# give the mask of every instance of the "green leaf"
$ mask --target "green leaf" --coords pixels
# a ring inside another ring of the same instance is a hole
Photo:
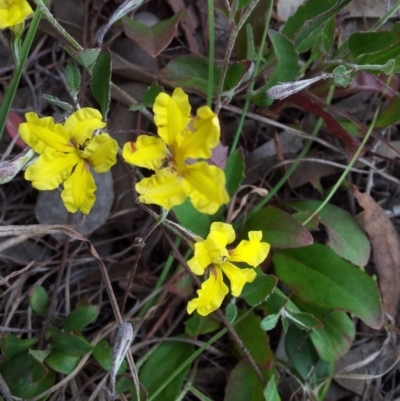
[[[287,213],[273,206],[267,206],[267,207],[259,211],[246,222],[242,232],[247,234],[248,231],[261,230],[263,234],[262,240],[268,243],[275,248],[293,248],[306,246],[313,243],[313,238],[307,229]]]
[[[397,124],[400,120],[400,97],[396,96],[394,96],[390,101],[390,102],[386,108],[379,116],[376,122],[375,126],[378,128],[383,128],[393,124]]]
[[[314,244],[307,247],[295,249],[277,250],[273,256],[273,260],[278,278],[292,290],[302,300],[316,305],[334,309],[345,310],[356,315],[368,325],[377,329],[381,327],[383,322],[383,315],[380,297],[376,284],[366,273],[341,259],[336,253],[329,248],[319,244]]]
[[[112,367],[112,357],[113,351],[111,347],[106,340],[101,340],[94,348],[92,354],[96,360],[102,367],[106,371],[110,371]],[[127,363],[124,359],[117,373],[119,375],[125,372],[127,368]]]
[[[193,338],[199,336],[197,335],[205,334],[216,331],[220,328],[220,322],[211,316],[201,316],[195,312],[193,315],[188,318],[185,322],[185,332],[188,336]]]
[[[1,373],[13,396],[24,399],[28,399],[36,396],[51,388],[55,380],[55,376],[53,372],[48,370],[45,366],[26,352],[23,352],[16,355],[1,366]]]
[[[183,14],[183,10],[182,10],[169,19],[162,21],[151,26],[148,26],[125,16],[122,20],[124,32],[125,32],[126,36],[132,40],[146,52],[155,58],[168,46],[176,35],[177,28],[180,20]]]
[[[64,331],[80,331],[96,319],[99,313],[99,308],[94,306],[89,306],[79,307],[70,313],[65,320],[64,327]]]
[[[347,72],[346,68],[342,65],[338,65],[333,71],[333,74],[337,74],[337,75],[334,79],[335,85],[343,87],[346,87],[351,83],[352,79],[349,75],[346,74]]]
[[[126,376],[122,376],[121,379],[116,382],[115,391],[116,395],[122,394],[125,393],[135,393],[135,386],[131,378],[130,378]]]
[[[253,65],[253,62],[250,60],[242,60],[233,63],[229,66],[226,77],[224,83],[224,91],[236,89],[241,83],[250,69]]]
[[[328,203],[319,213],[321,223],[327,228],[327,232],[329,239],[328,245],[338,254],[347,260],[358,266],[364,266],[368,263],[371,249],[369,240],[366,234],[351,215],[350,213],[338,207]],[[316,211],[322,202],[318,201],[304,201],[302,202],[293,202],[284,204],[298,211]]]
[[[323,380],[330,376],[330,372],[332,369],[332,363],[320,360],[307,333],[292,324],[289,328],[285,338],[285,348],[287,356],[289,360],[301,378],[310,382],[314,382],[315,387]]]
[[[66,111],[70,114],[72,114],[73,108],[69,103],[62,101],[56,97],[51,95],[45,94],[43,94],[42,97],[52,104]]]
[[[298,53],[295,48],[293,43],[283,34],[275,31],[269,30],[269,35],[275,54],[277,60],[277,64],[275,69],[267,84],[258,90],[258,94],[252,97],[252,101],[259,106],[266,106],[270,104],[271,100],[265,93],[266,90],[281,82],[289,82],[294,81],[297,76],[300,75],[300,68],[298,60]]]
[[[39,316],[44,317],[46,317],[48,307],[49,303],[49,298],[45,290],[42,286],[35,286],[29,295],[29,303],[32,310],[36,312]]]
[[[302,41],[312,34],[313,32],[332,17],[338,13],[350,3],[354,0],[326,0],[322,1],[318,0],[308,0],[298,7],[296,11],[287,21],[281,32],[289,38],[294,38],[294,42],[296,47],[300,45]]]
[[[143,366],[139,376],[140,382],[147,390],[149,398],[153,395],[165,381],[169,381],[168,385],[161,390],[156,397],[151,399],[155,401],[176,400],[184,379],[191,365],[188,365],[183,369],[170,382],[169,379],[171,373],[181,366],[194,351],[194,347],[188,343],[173,341],[165,341],[156,349],[151,354]]]
[[[356,58],[366,54],[373,53],[377,53],[399,42],[400,38],[400,32],[396,31],[383,31],[381,32],[357,32],[352,34],[349,38],[348,42],[350,51],[353,57]]]
[[[71,356],[59,351],[56,351],[49,356],[46,360],[46,363],[54,370],[60,373],[69,374],[75,369],[79,362],[80,356]]]
[[[225,316],[229,323],[233,323],[236,319],[238,312],[236,305],[232,303],[229,303],[226,307],[225,312]]]
[[[229,376],[227,385],[225,389],[225,394],[224,401],[264,401],[265,399],[263,395],[263,386],[259,378],[254,371],[249,362],[245,358],[234,367]],[[266,381],[269,380],[273,373],[262,368],[261,372]]]
[[[66,49],[69,54],[81,65],[91,74],[94,66],[98,57],[100,53],[100,49],[89,49],[79,52],[78,52],[71,48],[67,47]]]
[[[263,330],[267,331],[271,330],[276,327],[277,324],[279,320],[280,316],[279,314],[273,314],[266,317],[261,321],[260,326]]]
[[[282,313],[286,319],[287,319],[298,327],[303,330],[307,330],[311,329],[320,328],[322,327],[322,322],[309,313],[291,310],[285,307]]]
[[[175,87],[186,87],[199,89],[202,93],[206,94],[208,86],[208,68],[209,63],[208,59],[197,55],[195,56],[185,56],[174,58],[160,73],[161,77]],[[221,69],[214,65],[214,80],[213,93],[216,94],[217,90],[217,85],[220,79]]]
[[[155,82],[154,81],[146,91],[143,98],[143,104],[149,107],[151,107],[154,105],[156,97],[161,93],[163,92],[163,88],[160,86]]]
[[[273,359],[273,355],[269,345],[269,338],[267,334],[260,326],[261,318],[253,313],[250,313],[235,324],[235,331],[242,341],[245,347],[252,357],[258,366],[264,369],[269,369],[272,365]],[[239,316],[243,315],[243,310],[239,310]],[[237,350],[243,355],[243,350],[239,349]]]
[[[101,112],[104,120],[106,120],[108,112],[110,100],[111,71],[111,53],[107,50],[103,50],[98,56],[94,65],[92,75],[91,90],[93,95],[100,107]]]
[[[68,355],[80,357],[93,350],[93,347],[88,341],[81,337],[67,333],[53,330],[51,337],[54,343],[55,349]]]
[[[210,216],[200,212],[194,208],[188,197],[184,203],[178,206],[174,206],[172,209],[177,218],[179,222],[182,226],[203,237],[206,237],[209,233],[211,222]]]
[[[251,306],[255,306],[266,300],[267,297],[271,294],[275,287],[277,283],[277,277],[270,275],[258,274],[254,281],[245,285],[240,296],[245,299],[247,303]]]
[[[36,338],[21,339],[7,332],[1,340],[1,349],[5,357],[8,359],[12,358],[15,355],[23,351],[27,350],[37,343],[38,339]]]
[[[226,189],[231,199],[239,188],[244,178],[244,173],[245,169],[244,158],[242,149],[238,148],[230,155],[228,159],[224,170],[226,178]]]
[[[280,314],[281,309],[287,304],[291,304],[291,302],[287,296],[281,291],[276,286],[274,290],[271,294],[266,301],[259,305],[258,307],[264,311],[267,316],[276,314]]]
[[[369,64],[374,69],[378,69],[397,72],[400,72],[400,32],[393,30],[392,31],[372,32],[358,32],[350,36],[349,41],[349,49],[357,64],[365,65],[362,69],[367,69]]]
[[[281,401],[276,384],[275,377],[275,375],[273,375],[269,381],[264,391],[264,394],[265,400],[270,401]]]
[[[308,229],[312,231],[317,229],[319,225],[320,221],[320,217],[319,214],[313,216],[314,212],[309,210],[304,210],[306,211],[300,211],[292,214],[291,216],[297,220],[298,222],[302,224],[303,222],[308,221],[304,226]],[[311,220],[308,219],[312,216]]]
[[[65,76],[66,82],[69,88],[74,92],[78,92],[80,87],[81,81],[81,75],[79,70],[75,62],[68,62],[65,73]]]
[[[345,312],[337,311],[333,311],[327,308],[319,307],[315,305],[303,302],[296,297],[293,297],[293,302],[302,310],[310,313],[321,320],[324,327],[315,329],[310,333],[310,337],[321,359],[329,361],[334,361],[340,358],[348,352],[355,338],[355,327],[353,322]]]

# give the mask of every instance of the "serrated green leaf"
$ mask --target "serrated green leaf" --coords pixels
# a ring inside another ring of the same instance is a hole
[[[49,303],[49,298],[45,290],[42,286],[35,286],[32,290],[29,295],[29,303],[32,310],[42,317],[46,317],[48,307]]]
[[[225,171],[226,181],[226,188],[228,193],[230,197],[233,197],[237,190],[239,189],[240,185],[244,178],[244,173],[245,169],[243,151],[239,148],[234,151],[229,157],[226,164],[224,171]]]
[[[46,360],[46,363],[54,370],[60,373],[69,374],[75,369],[79,362],[80,356],[71,356],[59,351],[56,351],[49,356]]]
[[[242,232],[247,234],[248,231],[254,231],[261,230],[263,234],[262,241],[269,243],[272,247],[279,248],[293,248],[305,246],[312,244],[313,240],[312,236],[306,228],[287,213],[273,206],[267,206],[248,219],[242,231]]]
[[[345,310],[356,315],[372,328],[381,328],[383,321],[383,315],[380,297],[376,284],[366,273],[341,259],[337,254],[328,247],[318,244],[314,244],[307,247],[293,249],[279,250],[274,253],[273,258],[276,273],[279,279],[304,301],[320,306],[334,309]]]
[[[108,112],[110,100],[111,72],[111,53],[107,50],[103,50],[98,56],[94,65],[92,73],[91,91],[98,104],[100,105],[100,109],[104,120],[106,120]]]
[[[371,249],[370,243],[366,234],[351,215],[350,213],[338,207],[328,203],[319,213],[320,221],[327,229],[329,240],[328,245],[338,254],[347,260],[358,266],[365,266],[369,260]],[[304,201],[302,202],[296,202],[286,203],[284,204],[298,211],[316,211],[322,202],[318,201]]]
[[[64,331],[80,331],[82,330],[93,321],[96,319],[99,313],[99,308],[94,306],[86,306],[84,307],[80,307],[76,309],[69,314],[65,320],[64,327]]]
[[[247,303],[251,306],[256,306],[265,301],[267,297],[271,294],[275,287],[277,283],[277,277],[270,275],[258,274],[254,281],[245,285],[240,296],[245,299]]]
[[[80,87],[81,81],[81,75],[79,70],[75,62],[68,62],[68,63],[66,67],[65,76],[66,82],[69,88],[74,92],[78,92]]]
[[[38,339],[36,338],[21,339],[17,337],[10,333],[6,333],[0,342],[2,352],[7,359],[9,359],[21,352],[27,350],[37,343]]]

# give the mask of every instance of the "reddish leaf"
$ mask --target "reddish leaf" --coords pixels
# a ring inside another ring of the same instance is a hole
[[[365,210],[364,215],[364,227],[370,238],[373,249],[373,259],[379,278],[379,286],[381,293],[384,309],[390,316],[395,316],[400,297],[400,240],[395,228],[383,209],[368,194],[359,192],[357,188],[353,185],[353,191],[356,198],[361,207]]]
[[[175,36],[176,34],[178,24],[183,14],[183,10],[176,14],[171,18],[149,27],[127,17],[123,17],[123,26],[125,34],[132,40],[138,44],[141,48],[153,57],[157,56],[168,46]]]
[[[7,132],[12,139],[16,137],[18,134],[18,130],[19,124],[23,123],[24,121],[18,114],[12,111],[8,115],[6,123],[6,128]],[[23,140],[19,138],[16,142],[17,145],[22,149],[26,149],[28,146]]]
[[[294,94],[276,103],[271,109],[272,112],[277,112],[287,105],[294,105],[304,110],[315,114],[324,119],[325,123],[332,133],[335,136],[343,141],[347,150],[351,156],[353,155],[360,145],[360,141],[351,135],[338,123],[336,119],[329,114],[321,105],[317,103],[317,98],[313,98],[309,95],[303,94]]]

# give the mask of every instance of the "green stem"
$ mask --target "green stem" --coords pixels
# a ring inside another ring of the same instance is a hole
[[[321,211],[333,196],[336,192],[359,157],[361,152],[363,149],[372,132],[374,127],[380,111],[380,107],[379,106],[375,112],[373,120],[362,142],[346,168],[328,195],[318,208],[314,212],[308,219],[303,222],[303,225],[306,225],[315,216]]]
[[[230,156],[234,152],[237,146],[245,119],[250,103],[250,99],[254,88],[255,80],[253,79],[248,90],[245,103],[243,108],[243,112],[241,115],[237,130],[235,134],[234,139],[232,143],[230,151]],[[265,23],[265,26],[257,55],[257,57],[253,77],[255,77],[258,73],[258,72],[263,55],[264,47],[266,40],[271,16],[274,2],[270,0],[270,5],[268,11],[267,19]]]
[[[10,82],[4,95],[3,101],[0,107],[0,140],[1,140],[4,130],[9,112],[11,108],[24,68],[25,64],[27,58],[42,15],[41,11],[38,9],[36,9],[33,16],[31,23],[21,49],[20,56],[18,63],[16,60],[16,67],[12,78]]]
[[[212,105],[212,101],[214,85],[214,69],[215,41],[215,37],[214,32],[215,32],[214,9],[214,0],[208,0],[208,12],[209,42],[209,62],[208,77],[207,100],[207,104],[210,108]]]

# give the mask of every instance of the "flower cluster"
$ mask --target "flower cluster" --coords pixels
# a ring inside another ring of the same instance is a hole
[[[17,25],[22,23],[29,15],[33,13],[32,8],[26,0],[0,0],[0,29],[12,28]]]
[[[118,148],[117,142],[106,133],[94,135],[95,131],[104,127],[106,123],[102,121],[102,116],[98,110],[90,108],[82,108],[67,118],[64,124],[55,123],[52,117],[39,118],[35,113],[30,112],[25,115],[27,121],[19,125],[19,133],[23,140],[40,156],[25,172],[25,178],[32,182],[33,187],[40,190],[53,190],[64,182],[64,189],[61,194],[62,199],[67,210],[73,213],[79,210],[85,214],[89,213],[95,201],[96,184],[88,166],[91,166],[98,173],[107,172],[116,162],[116,156]]]
[[[156,204],[168,210],[177,205],[182,204],[188,196],[194,207],[202,213],[213,214],[224,204],[230,200],[225,187],[225,175],[223,170],[198,159],[209,159],[212,154],[212,150],[220,141],[220,128],[218,118],[208,106],[203,106],[198,109],[195,117],[190,117],[191,107],[189,103],[187,94],[180,88],[176,88],[171,96],[165,93],[160,93],[157,97],[153,108],[155,123],[157,127],[159,138],[148,135],[140,135],[135,142],[130,142],[125,144],[122,155],[127,162],[139,167],[143,167],[156,171],[151,177],[142,179],[136,186],[140,202],[147,204]]]
[[[237,247],[231,250],[227,249],[226,246],[235,240],[235,233],[233,227],[229,224],[219,222],[215,222],[211,226],[210,232],[206,239],[195,243],[194,257],[188,260],[188,265],[192,272],[197,275],[202,275],[208,269],[209,276],[207,280],[203,282],[201,289],[197,290],[198,297],[192,300],[188,303],[187,310],[190,315],[196,309],[200,315],[205,316],[219,308],[229,291],[227,286],[223,280],[223,272],[230,281],[230,287],[232,295],[236,297],[240,295],[245,284],[253,281],[256,276],[255,270],[250,268],[239,268],[230,262],[244,262],[253,267],[257,267],[267,257],[270,247],[269,243],[261,242],[262,236],[262,231],[250,231],[248,234],[249,240],[242,240]]]

